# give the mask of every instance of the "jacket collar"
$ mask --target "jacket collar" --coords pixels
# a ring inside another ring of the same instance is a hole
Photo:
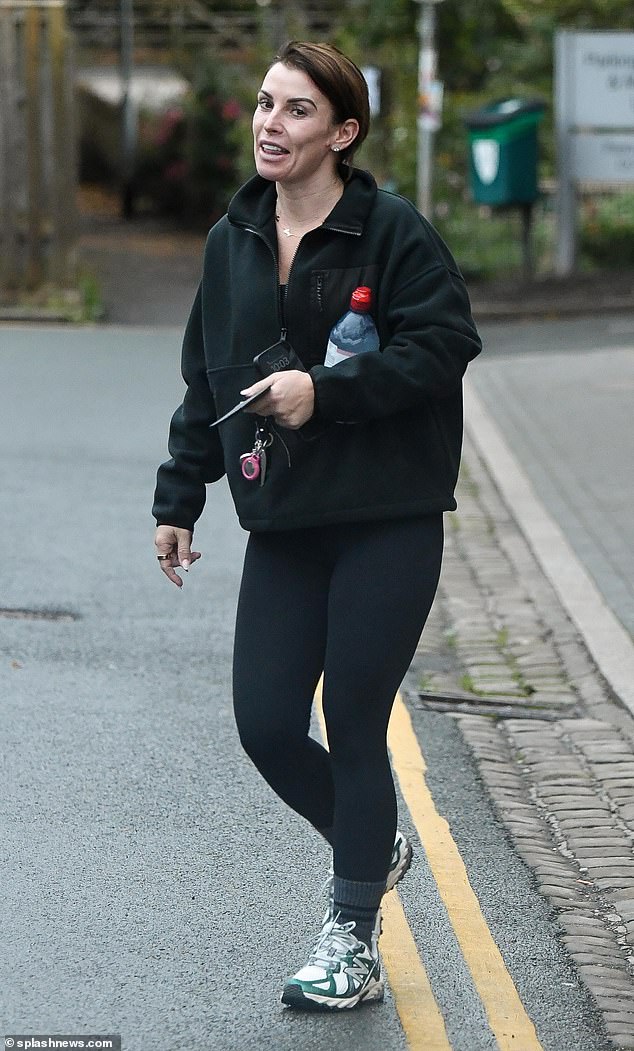
[[[360,169],[352,168],[342,196],[322,225],[322,228],[344,233],[359,235],[363,232],[363,226],[376,198],[377,188],[375,181],[370,173]],[[273,220],[276,201],[275,184],[256,174],[236,192],[228,207],[228,219],[233,224],[263,231]]]

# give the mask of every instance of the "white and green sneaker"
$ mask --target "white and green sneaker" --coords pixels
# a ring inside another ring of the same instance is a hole
[[[349,1009],[364,1003],[382,1001],[384,993],[377,943],[378,935],[375,929],[370,947],[356,937],[354,921],[339,924],[335,918],[325,923],[319,938],[305,965],[285,982],[281,999],[284,1004],[292,1008],[311,1011]]]

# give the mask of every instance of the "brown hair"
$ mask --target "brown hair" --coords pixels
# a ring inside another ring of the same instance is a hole
[[[291,68],[300,70],[307,74],[317,87],[328,99],[333,107],[335,122],[339,124],[352,117],[358,121],[359,131],[354,141],[338,155],[340,165],[349,165],[355,153],[368,134],[370,119],[368,91],[364,76],[354,62],[332,44],[298,41],[290,41],[283,46],[275,60]]]

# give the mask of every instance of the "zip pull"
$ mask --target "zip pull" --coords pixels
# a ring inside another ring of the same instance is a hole
[[[287,337],[287,328],[283,327],[281,331],[280,340],[282,340],[286,341]]]

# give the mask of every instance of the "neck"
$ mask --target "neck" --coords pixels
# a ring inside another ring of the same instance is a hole
[[[280,184],[276,184],[278,203],[278,210],[288,222],[300,224],[314,220],[316,216],[329,213],[342,195],[343,191],[343,183],[338,176],[334,175],[327,184],[316,188],[286,187]]]

